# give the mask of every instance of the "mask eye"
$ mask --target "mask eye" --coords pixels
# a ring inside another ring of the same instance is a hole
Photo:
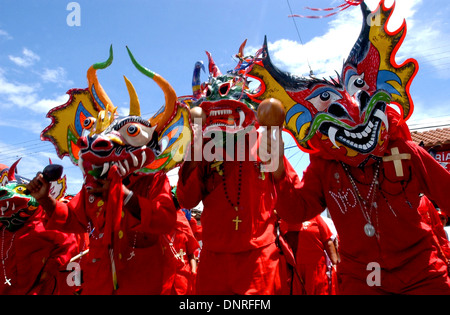
[[[354,83],[354,85],[358,88],[363,88],[365,85],[365,81],[361,78],[357,78]]]
[[[319,111],[326,111],[326,110],[332,103],[341,99],[341,95],[336,92],[330,88],[320,88],[315,91],[308,97],[305,99],[308,101]]]
[[[132,124],[128,126],[126,130],[127,134],[131,137],[135,137],[139,135],[141,131],[141,128],[138,126],[134,124]]]
[[[85,119],[83,123],[83,129],[87,129],[87,130],[91,129],[94,124],[95,124],[96,120],[94,117],[89,117]]]
[[[227,95],[229,93],[231,86],[231,84],[229,83],[225,83],[221,85],[219,89],[219,93],[222,97]]]
[[[209,98],[212,94],[211,88],[209,85],[206,90],[206,97]]]
[[[126,145],[137,147],[140,147],[148,144],[152,139],[155,128],[145,125],[145,123],[141,123],[133,121],[133,122],[124,123],[117,131],[120,135]]]
[[[351,96],[354,96],[358,91],[362,90],[367,91],[369,90],[369,86],[367,84],[364,79],[364,74],[360,74],[362,75],[354,75],[349,79],[347,88],[348,92]]]
[[[22,194],[25,194],[26,187],[24,186],[17,186],[14,190],[16,193],[24,195]]]
[[[320,94],[320,99],[325,102],[329,100],[331,97],[330,93],[326,91]]]

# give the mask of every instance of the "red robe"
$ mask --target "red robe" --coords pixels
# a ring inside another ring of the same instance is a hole
[[[165,295],[180,295],[193,294],[195,275],[192,271],[189,259],[189,256],[193,255],[200,247],[192,231],[189,223],[183,211],[179,210],[177,212],[177,222],[174,230],[170,233],[161,236],[161,242],[165,256],[164,271],[164,280],[163,289],[161,293]]]
[[[303,222],[302,226],[299,231],[296,258],[297,269],[300,277],[302,280],[306,295],[329,295],[329,282],[327,274],[327,267],[325,247],[327,243],[331,239],[333,235],[325,221],[319,215],[310,220]],[[294,290],[293,294],[302,294],[302,290],[298,290],[302,287],[302,284],[294,283]]]
[[[279,251],[275,244],[275,223],[277,219],[273,211],[276,199],[275,189],[270,175],[261,173],[258,164],[253,162],[238,162],[224,162],[222,166],[224,178],[216,168],[212,168],[210,163],[204,162],[190,174],[184,183],[180,178],[177,188],[177,195],[180,205],[185,208],[194,208],[202,200],[204,206],[201,219],[203,247],[200,256],[197,279],[197,294],[270,294],[279,293],[285,283],[284,279],[280,281],[280,256]],[[241,172],[241,183],[239,186],[239,172]]]
[[[433,231],[435,243],[439,251],[440,256],[449,266],[450,254],[450,243],[447,238],[445,231],[439,216],[438,212],[433,204],[426,196],[422,196],[420,202],[418,210],[421,215],[425,223],[429,225]]]
[[[47,230],[43,218],[43,211],[40,206],[34,215],[19,229],[15,232],[11,232],[7,230],[1,224],[0,238],[1,236],[0,295],[40,295],[63,294],[71,291],[66,282],[66,266],[72,256],[76,254],[77,250],[77,243],[74,235],[52,230]],[[10,281],[11,285],[6,282],[6,278]]]
[[[159,240],[160,234],[167,233],[173,228],[176,220],[176,211],[173,203],[170,184],[165,174],[158,173],[141,176],[132,175],[127,186],[138,198],[141,211],[140,221],[125,209],[120,209],[121,215],[120,231],[115,234],[113,249],[115,252],[112,261],[109,249],[104,240],[106,213],[105,209],[107,205],[101,198],[89,194],[84,187],[68,204],[58,202],[49,222],[54,228],[77,233],[83,233],[93,229],[89,244],[89,254],[81,258],[81,265],[83,272],[83,294],[160,294],[162,286],[163,255]],[[114,287],[115,282],[119,288]]]
[[[305,221],[317,215],[327,206],[334,222],[339,236],[341,262],[338,266],[338,272],[343,285],[338,290],[344,294],[407,293],[450,294],[450,282],[447,276],[447,266],[438,256],[430,227],[423,222],[417,210],[419,203],[419,194],[424,193],[432,199],[448,214],[450,213],[450,200],[447,195],[450,185],[450,174],[425,151],[413,143],[400,140],[390,142],[387,152],[391,152],[391,148],[398,148],[400,154],[411,154],[410,160],[402,159],[403,176],[397,176],[393,161],[381,162],[378,179],[379,187],[375,195],[375,200],[377,207],[373,207],[370,217],[377,234],[369,238],[364,231],[367,220],[364,216],[347,173],[338,161],[322,159],[313,155],[301,181],[291,166],[287,162],[287,176],[278,184],[278,200],[277,211],[285,221],[295,223]],[[348,167],[362,196],[369,195],[375,172],[373,164],[362,169]],[[376,263],[381,269],[377,269],[381,279],[381,285],[367,286],[367,280],[374,270],[369,263]]]

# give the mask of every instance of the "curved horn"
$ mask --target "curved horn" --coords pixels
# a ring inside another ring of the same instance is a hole
[[[209,69],[210,75],[214,76],[212,77],[217,77],[222,75],[222,74],[220,70],[215,63],[213,59],[211,54],[207,51],[206,50],[207,57],[208,55],[209,65]]]
[[[246,45],[247,41],[247,38],[241,45],[239,49],[239,51],[237,55],[236,56],[236,57],[241,58],[243,58],[245,56],[244,53],[244,49]]]
[[[104,69],[111,65],[113,58],[113,50],[111,44],[110,48],[109,55],[108,59],[104,62],[98,63],[93,64],[88,70],[87,74],[89,89],[96,103],[100,108],[98,108],[99,111],[106,109],[106,104],[113,104],[109,98],[103,88],[98,81],[96,71],[99,69]]]
[[[285,72],[279,69],[272,63],[268,50],[267,37],[265,37],[264,42],[262,54],[263,62],[264,67],[275,80],[286,89],[293,91],[301,90],[307,87],[307,85],[312,81],[306,78],[293,75],[287,72]]]
[[[169,121],[175,109],[177,98],[176,94],[172,86],[163,78],[159,75],[148,69],[140,65],[136,60],[132,54],[128,47],[126,47],[129,55],[132,62],[139,71],[148,77],[154,80],[162,90],[165,96],[165,107],[164,111],[162,115],[157,115],[150,119],[151,126],[156,126],[156,131],[158,132],[162,130],[166,122]]]
[[[130,82],[126,76],[124,76],[125,81],[130,97],[130,110],[129,115],[132,116],[141,116],[139,99],[138,98],[137,94],[134,87],[131,82]]]
[[[14,181],[16,180],[15,175],[16,170],[17,166],[17,165],[21,159],[21,158],[19,159],[14,163],[13,164],[9,169],[8,174],[8,181]]]

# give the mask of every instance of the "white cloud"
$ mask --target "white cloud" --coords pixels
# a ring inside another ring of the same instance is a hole
[[[287,40],[283,39],[269,44],[269,50],[275,64],[285,71],[300,75],[309,75],[309,63],[316,76],[335,76],[335,71],[340,73],[344,61],[347,57],[358,37],[361,29],[362,15],[359,7],[340,12],[335,18],[328,22],[329,27],[327,32],[310,40],[303,45],[295,41]],[[404,19],[406,19],[409,27],[415,25],[414,16],[419,6],[423,0],[397,0],[394,12],[389,22],[388,29],[391,31],[400,27]],[[414,55],[411,50],[413,39],[409,38],[408,46],[401,51],[403,55],[410,57]],[[378,6],[379,0],[367,0],[365,1],[371,10],[375,10]],[[393,0],[386,0],[386,7],[392,6]],[[425,33],[421,36],[428,36]]]
[[[67,102],[68,98],[67,94],[56,96],[53,98],[40,98],[38,94],[40,88],[39,84],[30,85],[19,83],[11,83],[5,76],[4,71],[0,69],[0,95],[1,105],[7,107],[11,107],[26,108],[34,112],[45,114],[52,108],[63,104]]]
[[[69,100],[69,95],[67,94],[63,94],[65,95],[56,96],[55,98],[51,99],[41,99],[37,101],[37,102],[33,104],[33,111],[44,113],[46,114],[49,110],[53,108],[64,104]]]
[[[8,81],[4,76],[4,72],[0,69],[0,95],[17,95],[33,93],[35,91],[35,87],[29,85],[18,83],[13,83]]]
[[[8,55],[9,59],[17,65],[21,67],[28,67],[34,64],[35,62],[40,60],[40,57],[32,51],[26,48],[24,48],[22,52],[22,56],[18,56]]]
[[[0,38],[4,38],[8,40],[12,39],[12,37],[7,31],[0,29]]]
[[[42,73],[39,73],[40,77],[44,80],[44,82],[56,83],[61,86],[62,85],[66,85],[66,84],[70,85],[73,84],[73,81],[67,79],[67,75],[66,70],[62,67],[58,67],[55,69],[51,69],[45,68]]]

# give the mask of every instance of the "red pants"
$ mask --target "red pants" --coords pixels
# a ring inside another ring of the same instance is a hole
[[[327,270],[326,261],[325,257],[321,257],[323,258],[314,264],[298,264],[297,269],[300,279],[294,278],[299,280],[293,282],[293,295],[330,295],[329,280],[327,274],[326,275]]]
[[[236,253],[216,253],[204,249],[201,253],[197,277],[197,294],[202,295],[231,295],[235,294],[244,295],[264,295],[287,294],[287,281],[286,264],[283,256],[280,255],[280,251],[274,243],[262,248],[244,252]]]

